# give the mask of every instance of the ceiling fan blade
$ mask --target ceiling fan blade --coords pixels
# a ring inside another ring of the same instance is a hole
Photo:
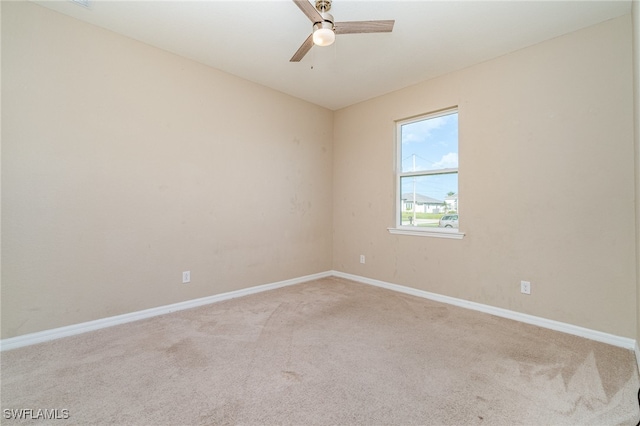
[[[374,21],[360,21],[338,22],[335,23],[335,33],[338,34],[373,33],[386,32],[391,32],[393,29],[395,21],[393,20],[378,20]]]
[[[312,23],[323,22],[323,18],[313,5],[307,0],[293,0],[294,2],[301,10],[311,21]]]
[[[313,36],[314,35],[310,34],[293,56],[290,60],[290,62],[299,62],[306,54],[311,48],[313,45]]]

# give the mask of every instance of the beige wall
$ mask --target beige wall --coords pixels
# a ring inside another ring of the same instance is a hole
[[[334,118],[334,269],[402,285],[547,318],[631,338],[636,336],[636,282],[631,17],[627,15],[433,80],[337,111]],[[467,235],[462,241],[388,234],[387,228],[394,225],[394,120],[459,105],[460,198],[461,228]],[[532,281],[532,295],[520,295],[519,280]],[[359,254],[366,254],[367,264],[359,264]]]
[[[332,112],[29,3],[2,2],[2,338],[58,327],[329,270],[331,266],[332,188]],[[191,270],[192,283],[181,285],[181,271]]]

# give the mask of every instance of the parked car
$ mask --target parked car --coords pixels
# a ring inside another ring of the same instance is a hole
[[[450,214],[442,217],[439,221],[439,227],[450,228],[458,228],[458,214]]]

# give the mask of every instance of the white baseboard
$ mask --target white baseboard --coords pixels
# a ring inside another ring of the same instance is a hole
[[[442,295],[360,276],[336,271],[324,272],[220,294],[101,319],[0,340],[0,351],[8,350],[44,342],[152,317],[169,313],[201,306],[252,294],[332,276],[338,277],[432,300],[526,323],[582,337],[635,351],[637,361],[640,369],[640,350],[635,340],[556,321],[452,297]]]
[[[169,313],[201,306],[248,295],[327,277],[333,274],[329,271],[282,281],[266,284],[206,297],[186,301],[115,316],[53,329],[37,332],[0,340],[0,351],[8,350],[44,342],[122,324]]]
[[[628,349],[635,350],[637,359],[640,359],[640,354],[635,339],[618,336],[570,324],[547,319],[492,306],[429,292],[360,276],[336,271],[332,271],[332,275],[362,283],[384,288],[395,291],[420,297],[444,303],[478,311],[501,317],[510,319],[533,325],[574,335]]]

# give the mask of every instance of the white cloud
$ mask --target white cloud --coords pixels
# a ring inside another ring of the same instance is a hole
[[[421,141],[424,139],[423,135],[419,135],[415,133],[403,133],[402,138],[402,143],[406,143],[413,142]]]
[[[434,163],[433,166],[434,169],[447,168],[458,168],[458,153],[449,153],[442,156],[441,160]]]
[[[438,117],[413,123],[403,126],[404,128],[402,140],[403,143],[422,141],[431,136],[431,131],[443,127],[447,122],[447,116],[443,117]]]

